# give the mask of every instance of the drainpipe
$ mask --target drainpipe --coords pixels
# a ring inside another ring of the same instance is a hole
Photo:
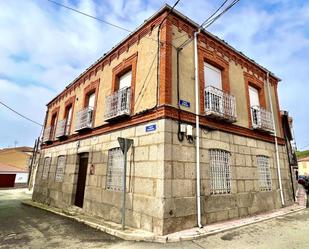
[[[201,201],[200,188],[201,190],[200,183],[200,138],[199,117],[200,104],[199,91],[199,87],[198,66],[198,34],[200,33],[200,29],[194,33],[194,51],[195,81],[195,101],[196,107],[195,105],[196,117],[196,186],[197,200],[196,198],[197,204],[197,224],[199,228],[203,227],[201,223]]]
[[[285,204],[282,187],[281,172],[280,168],[279,151],[278,147],[277,134],[275,122],[275,118],[273,108],[273,104],[270,91],[269,74],[269,72],[267,72],[267,82],[268,94],[272,116],[273,125],[274,133],[275,145],[276,159],[278,178],[279,182],[279,186],[281,201],[282,206],[286,205]]]

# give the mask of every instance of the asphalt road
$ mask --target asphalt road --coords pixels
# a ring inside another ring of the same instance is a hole
[[[164,248],[175,249],[203,249],[229,248],[234,249],[263,248],[267,249],[278,248],[282,249],[305,248],[309,248],[309,210],[303,211],[260,223],[233,230],[193,241],[163,244],[155,243],[131,242],[125,241],[96,230],[72,220],[35,208],[26,206],[21,204],[21,200],[30,197],[19,191],[6,191],[0,190],[0,249],[16,248],[84,248],[141,249],[147,248],[152,249]]]

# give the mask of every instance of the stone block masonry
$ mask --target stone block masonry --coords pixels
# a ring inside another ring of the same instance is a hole
[[[185,141],[179,142],[177,138],[177,122],[170,119],[162,119],[154,122],[142,124],[121,130],[100,135],[75,142],[54,146],[42,150],[33,196],[33,200],[48,205],[68,210],[74,204],[78,175],[78,158],[80,153],[89,153],[84,199],[82,212],[118,223],[121,223],[121,192],[107,189],[108,150],[118,147],[117,137],[121,136],[133,139],[134,143],[128,152],[127,186],[126,193],[127,202],[126,211],[127,226],[138,228],[153,232],[158,235],[162,235],[196,226],[196,183],[195,160],[195,145]],[[204,225],[219,221],[247,216],[281,207],[278,185],[278,179],[275,162],[275,145],[270,143],[217,131],[208,131],[204,130],[201,134],[201,182],[202,204],[202,221]],[[231,193],[211,195],[211,182],[209,149],[221,149],[230,153],[231,184]],[[271,172],[272,187],[270,191],[261,191],[259,183],[260,178],[256,158],[257,154],[268,156]],[[279,146],[285,200],[287,205],[293,204],[287,158],[284,146]],[[55,182],[58,156],[65,156],[64,176],[62,182]],[[47,180],[42,178],[45,157],[51,157]],[[154,123],[157,128],[153,131],[147,132],[145,127]],[[90,168],[94,168],[94,172],[90,172]]]

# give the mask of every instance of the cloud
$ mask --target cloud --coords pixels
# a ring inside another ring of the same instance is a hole
[[[0,28],[1,32],[0,47],[0,99],[11,105],[19,111],[42,123],[45,112],[45,104],[91,64],[127,35],[127,33],[90,18],[60,7],[47,1],[27,1],[11,0],[9,1],[0,1]],[[309,143],[309,137],[303,134],[307,134],[309,100],[306,95],[308,91],[307,80],[309,49],[309,33],[307,29],[309,17],[309,3],[303,1],[273,0],[262,0],[260,1],[241,1],[214,24],[209,30],[282,78],[279,88],[279,94],[281,107],[290,111],[295,121],[296,138],[300,147]],[[97,17],[127,28],[133,30],[153,14],[157,9],[163,5],[165,1],[145,0],[115,0],[111,1],[85,0],[59,0],[59,2],[73,7]],[[5,127],[0,132],[0,147],[12,144],[14,140],[20,140],[20,144],[31,145],[39,130],[26,120],[22,120],[0,107],[0,119]],[[198,23],[203,21],[223,2],[219,0],[213,1],[194,0],[180,2],[176,8]],[[168,4],[173,5],[175,1],[169,0]]]

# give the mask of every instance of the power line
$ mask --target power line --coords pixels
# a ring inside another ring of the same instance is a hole
[[[43,127],[43,125],[29,118],[18,112],[4,103],[0,101],[1,106],[2,105],[11,111],[25,119],[31,122]]]
[[[167,15],[163,18],[158,27],[157,38],[157,71],[156,88],[156,106],[158,105],[159,101],[159,79],[160,75],[159,71],[160,55],[160,30],[161,26],[163,23],[173,11],[176,6],[179,2],[181,0],[177,0],[169,11]]]
[[[208,17],[200,26],[201,27],[211,18],[225,5],[228,0],[225,0],[217,9],[213,14],[210,14],[212,15]],[[180,35],[180,36],[173,39],[174,41],[179,39],[183,37],[189,35],[186,33],[182,35]]]
[[[216,13],[224,6],[227,1],[225,0],[221,5],[215,12],[214,14],[213,14],[204,21],[199,27],[199,29],[206,29],[211,25],[225,13],[230,9],[237,3],[241,0],[235,0],[228,5],[222,12],[217,15],[218,16],[213,17],[215,14]],[[193,37],[189,38],[178,47],[179,48],[183,48],[189,44],[193,39]]]
[[[96,17],[86,13],[78,10],[74,8],[68,6],[57,2],[52,0],[46,0],[52,3],[62,7],[70,10],[80,14],[96,20],[106,24],[114,27],[127,32],[132,33],[132,31],[128,29],[112,23],[102,19]]]
[[[111,26],[118,29],[125,31],[131,34],[132,33],[135,31],[130,30],[119,25],[117,25],[113,23],[107,21],[103,19],[98,18],[87,13],[80,11],[76,9],[63,4],[57,2],[52,0],[46,0],[48,1],[59,6],[67,9],[77,13],[93,19],[95,20]],[[144,38],[154,41],[158,41],[156,39],[149,37],[145,36]]]
[[[207,21],[213,17],[213,16],[217,14],[220,9],[226,4],[228,0],[225,0],[214,13],[203,22],[200,26],[203,27]]]

